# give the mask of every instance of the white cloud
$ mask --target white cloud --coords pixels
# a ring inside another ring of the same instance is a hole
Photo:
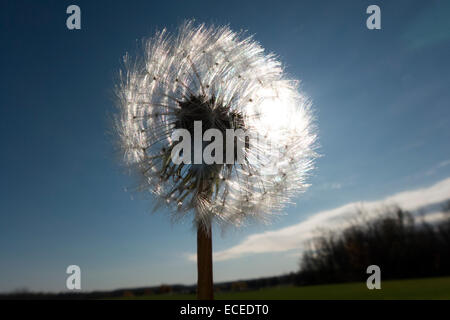
[[[328,189],[337,190],[342,188],[342,184],[340,183],[334,182],[336,183],[326,183],[322,185],[321,189]]]
[[[334,209],[322,211],[315,214],[297,224],[277,230],[254,234],[247,237],[240,243],[225,250],[214,252],[214,261],[221,261],[241,257],[245,255],[258,253],[281,252],[292,250],[301,250],[306,240],[311,239],[319,228],[331,228],[336,229],[344,227],[350,218],[355,215],[355,212],[358,207],[363,207],[369,212],[373,212],[387,205],[398,205],[404,209],[410,211],[418,210],[429,205],[440,203],[450,198],[450,177],[449,177],[429,187],[401,192],[377,201],[359,202],[353,202]],[[195,261],[197,255],[193,254],[188,255],[189,260]],[[425,220],[433,220],[438,215],[429,218]]]
[[[426,171],[425,175],[427,175],[427,176],[435,174],[438,170],[447,166],[450,165],[450,159],[443,161],[439,163],[432,168],[427,171]]]

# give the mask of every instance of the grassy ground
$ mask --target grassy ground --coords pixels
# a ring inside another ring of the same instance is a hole
[[[344,300],[349,299],[450,299],[450,277],[434,278],[387,281],[382,281],[381,286],[381,290],[368,290],[365,283],[355,283],[298,287],[289,286],[269,288],[253,291],[222,293],[217,293],[215,298],[218,300],[222,299],[241,300],[251,299],[274,300],[296,300],[319,299],[340,299]],[[172,299],[177,300],[188,299],[195,299],[195,295],[167,294],[161,295],[154,295],[139,297],[133,297],[130,299]]]

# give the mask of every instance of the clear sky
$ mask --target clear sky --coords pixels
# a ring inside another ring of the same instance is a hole
[[[302,88],[312,99],[317,115],[322,156],[310,181],[313,186],[269,226],[258,225],[225,232],[214,231],[213,247],[216,253],[215,280],[219,281],[279,274],[297,270],[301,246],[298,242],[306,228],[305,221],[316,221],[314,225],[327,226],[327,219],[319,219],[358,201],[380,204],[387,198],[415,209],[435,204],[450,196],[450,134],[450,1],[260,1],[75,1],[35,1],[9,0],[0,5],[1,78],[0,133],[0,292],[18,289],[65,291],[66,267],[74,263],[82,269],[82,288],[86,290],[153,285],[164,283],[196,283],[196,265],[191,254],[196,252],[196,235],[189,220],[173,225],[163,209],[152,215],[153,198],[125,192],[135,182],[122,171],[112,146],[108,120],[114,109],[112,90],[122,57],[127,51],[134,54],[139,40],[166,26],[171,31],[186,19],[194,18],[199,22],[230,25],[233,30],[246,30],[269,51],[278,54],[289,75],[302,80]],[[66,7],[71,4],[79,4],[82,14],[82,30],[70,31],[66,28]],[[381,30],[367,30],[366,7],[375,3],[381,7]]]

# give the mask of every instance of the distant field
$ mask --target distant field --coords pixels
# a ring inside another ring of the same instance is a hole
[[[216,293],[216,300],[222,299],[241,300],[251,299],[272,300],[292,300],[325,299],[340,299],[344,300],[351,299],[450,299],[450,277],[444,277],[442,278],[434,278],[388,281],[382,281],[381,286],[381,290],[368,290],[365,283],[355,283],[328,285],[307,286],[301,287],[287,286],[270,288],[253,291],[222,293]],[[129,299],[170,299],[172,300],[195,299],[195,295],[168,294],[126,298]]]

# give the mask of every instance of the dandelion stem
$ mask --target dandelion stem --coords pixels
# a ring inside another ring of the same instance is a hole
[[[214,300],[213,283],[213,275],[212,252],[212,245],[211,224],[209,221],[209,226],[205,226],[199,223],[197,227],[197,266],[198,274],[197,295],[199,300]]]

